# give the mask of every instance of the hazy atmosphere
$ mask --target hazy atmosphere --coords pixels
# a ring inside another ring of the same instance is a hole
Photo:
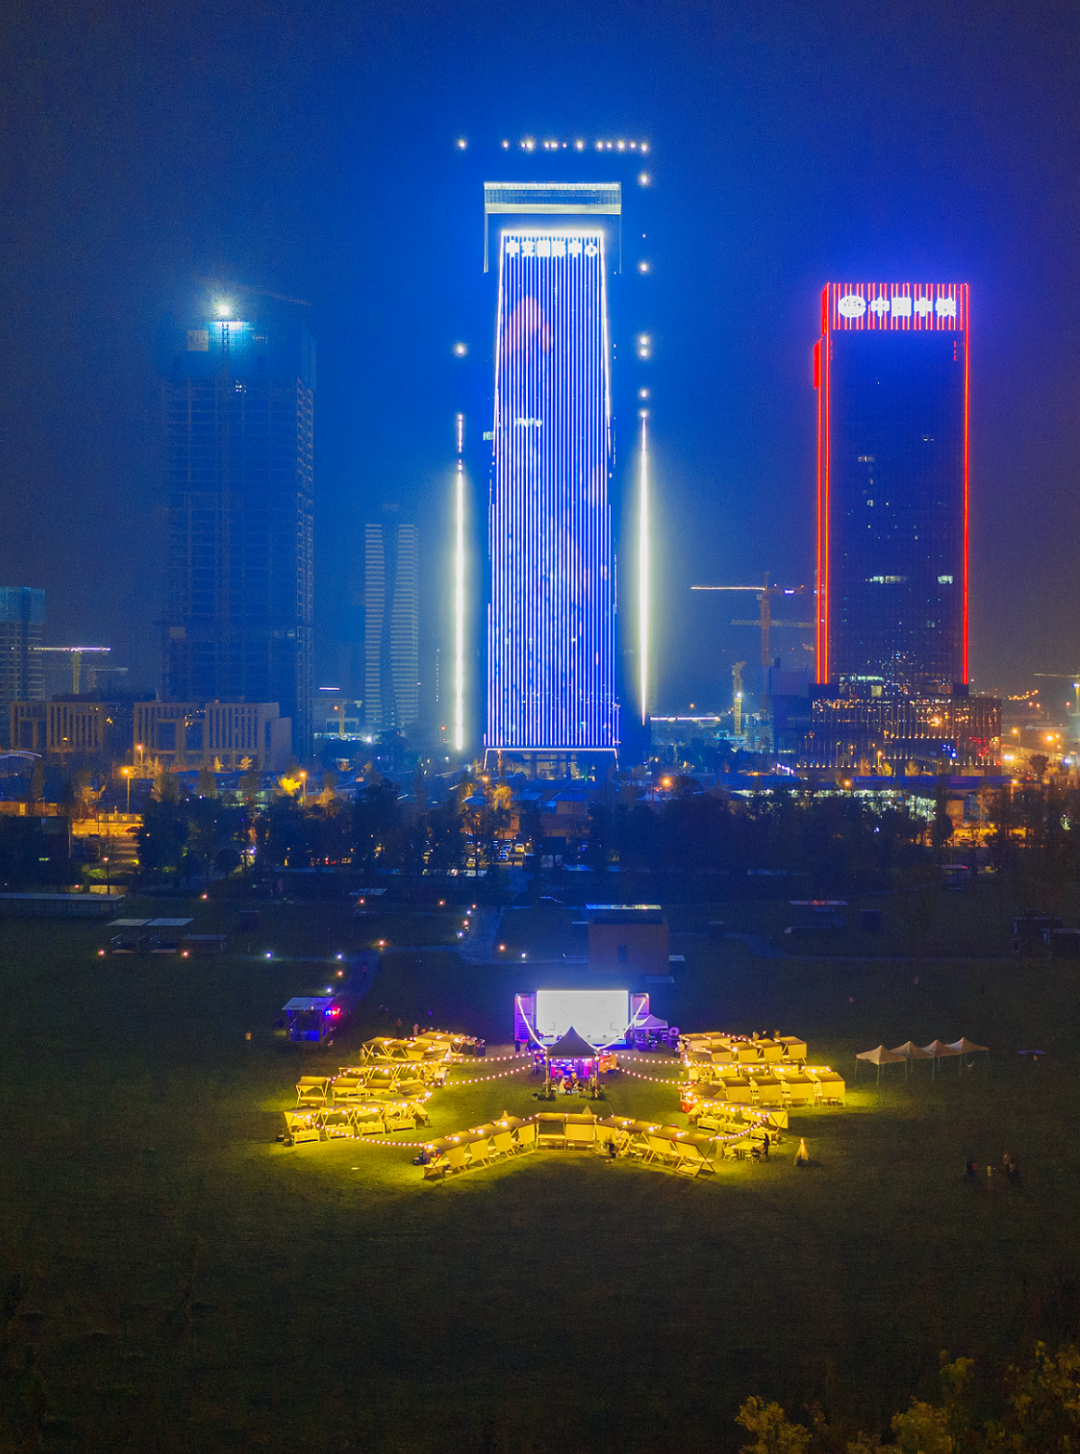
[[[259,301],[303,318],[318,342],[315,490],[316,663],[333,662],[333,640],[354,633],[361,525],[391,502],[418,520],[429,591],[422,623],[421,677],[431,677],[434,643],[447,634],[444,567],[455,410],[466,410],[474,447],[490,418],[491,305],[481,272],[480,164],[508,137],[636,135],[650,139],[649,280],[639,297],[655,342],[651,367],[657,512],[656,709],[726,703],[731,657],[754,655],[754,632],[726,624],[736,612],[687,590],[698,582],[813,584],[815,414],[810,365],[824,282],[840,278],[954,278],[971,282],[972,682],[982,692],[1030,686],[1032,671],[1073,671],[1080,581],[1071,565],[1080,504],[1076,398],[1080,355],[1077,160],[1078,10],[1070,3],[893,3],[553,4],[239,5],[9,5],[0,24],[3,196],[0,580],[47,590],[46,641],[102,640],[129,669],[128,686],[157,686],[161,448],[154,338],[163,315],[193,316],[205,308],[207,275],[310,301],[307,309]],[[797,633],[784,634],[785,663],[810,660]],[[476,468],[471,482],[482,507],[488,482]]]

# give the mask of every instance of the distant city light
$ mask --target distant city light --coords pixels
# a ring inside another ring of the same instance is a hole
[[[225,319],[233,311],[232,306],[229,302],[223,300],[216,304],[216,311],[219,317]]]
[[[648,274],[651,270],[651,263],[646,260],[642,260],[637,263],[638,271],[643,274]]]
[[[456,357],[465,357],[469,351],[466,343],[458,341],[453,346],[453,352]]]
[[[459,150],[465,150],[468,144],[466,138],[457,138],[456,145]]]
[[[641,187],[648,187],[651,183],[651,175],[643,171],[638,177],[638,182]]]

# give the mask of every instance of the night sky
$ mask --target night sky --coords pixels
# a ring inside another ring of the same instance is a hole
[[[260,316],[302,317],[318,339],[316,589],[320,676],[334,680],[333,639],[355,632],[362,524],[392,503],[420,523],[432,587],[426,644],[439,636],[439,559],[453,452],[452,411],[465,408],[477,441],[494,327],[482,274],[480,172],[504,173],[495,151],[503,136],[646,136],[652,143],[647,252],[655,268],[615,330],[647,327],[656,341],[650,366],[658,510],[657,710],[727,705],[732,656],[756,660],[756,633],[726,623],[756,608],[688,592],[692,582],[751,582],[767,570],[784,584],[812,583],[815,418],[810,359],[827,279],[969,281],[972,288],[972,668],[976,690],[1017,690],[1037,672],[1080,668],[1080,438],[1080,215],[1077,112],[1080,11],[1072,0],[785,0],[732,3],[274,4],[8,5],[0,22],[0,286],[3,297],[0,583],[47,589],[47,641],[110,643],[132,686],[156,685],[161,464],[155,338],[161,316],[205,307],[197,275],[226,277],[311,301],[310,309],[259,302]],[[809,659],[795,633],[784,634],[785,663]],[[633,463],[624,433],[619,467]]]

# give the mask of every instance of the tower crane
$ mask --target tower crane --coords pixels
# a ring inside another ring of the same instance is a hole
[[[772,616],[772,599],[800,596],[806,592],[807,587],[785,588],[769,584],[769,576],[766,572],[762,585],[736,586],[691,586],[694,591],[713,591],[756,592],[759,605],[759,616],[758,620],[738,618],[732,620],[731,625],[759,627],[761,638],[761,669],[762,675],[760,695],[761,711],[768,711],[768,672],[771,665],[771,629],[776,628],[813,629],[815,623],[807,621],[776,619]]]
[[[43,653],[65,654],[70,657],[72,672],[72,686],[73,694],[77,696],[80,692],[82,661],[83,655],[94,654],[108,654],[112,648],[105,646],[33,646],[32,651]]]

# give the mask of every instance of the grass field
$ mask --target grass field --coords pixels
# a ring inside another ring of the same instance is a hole
[[[791,1139],[767,1167],[728,1163],[715,1178],[693,1181],[584,1155],[533,1155],[441,1185],[423,1184],[408,1151],[345,1143],[284,1149],[275,1139],[297,1075],[348,1063],[361,1040],[401,1017],[507,1040],[512,992],[584,975],[576,966],[466,965],[448,948],[391,950],[357,1021],[330,1051],[283,1053],[267,1027],[289,995],[317,988],[350,936],[338,906],[263,905],[260,933],[235,937],[223,959],[96,957],[106,931],[90,925],[0,921],[0,1080],[4,1105],[0,1195],[9,1323],[6,1401],[13,1427],[33,1407],[46,1410],[45,1450],[273,1450],[737,1450],[736,1406],[752,1392],[877,1427],[915,1391],[929,1391],[940,1349],[1000,1361],[1036,1335],[1055,1343],[1078,1334],[1080,1255],[1076,968],[1044,962],[756,960],[741,943],[686,936],[674,986],[662,987],[655,1008],[681,1026],[803,1033],[818,1059],[851,1074],[855,1049],[964,1034],[993,1048],[962,1078],[951,1060],[936,1081],[891,1067],[879,1092],[868,1071],[843,1111],[813,1111],[792,1120],[818,1165],[796,1171]],[[446,1091],[432,1100],[433,1134],[468,1127],[502,1110],[530,1114],[532,1082],[522,1076]],[[610,1109],[680,1122],[673,1087],[623,1077],[610,1089]],[[1024,1184],[1018,1195],[960,1183],[966,1157],[999,1163],[1004,1149],[1022,1155]],[[233,930],[234,908],[195,903],[196,930]],[[429,922],[394,926],[415,945],[438,939]]]

